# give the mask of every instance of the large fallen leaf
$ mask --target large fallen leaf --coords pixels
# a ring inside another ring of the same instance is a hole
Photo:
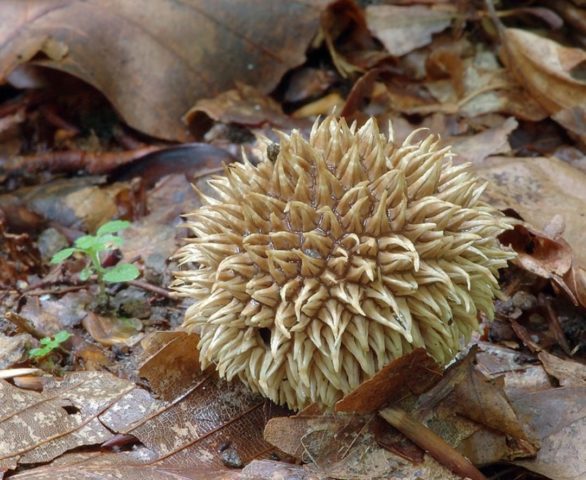
[[[58,0],[50,2],[42,0],[9,0],[2,3],[2,21],[0,28],[0,81],[4,81],[17,65],[33,60],[35,64],[67,72],[94,86],[107,97],[129,125],[148,134],[169,139],[186,139],[186,132],[180,118],[198,99],[211,97],[232,87],[235,80],[251,83],[264,92],[272,90],[287,70],[303,62],[307,46],[317,31],[320,13],[327,0],[272,2],[257,0],[232,1],[226,0],[200,0],[141,2],[134,0]]]

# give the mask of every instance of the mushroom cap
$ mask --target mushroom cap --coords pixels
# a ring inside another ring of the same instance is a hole
[[[210,180],[216,199],[202,195],[204,205],[189,216],[187,224],[195,236],[176,253],[181,265],[173,286],[180,293],[198,300],[186,311],[184,327],[200,336],[198,347],[203,368],[214,363],[221,377],[229,380],[236,377],[275,402],[297,410],[313,402],[329,407],[393,360],[418,347],[424,347],[442,365],[452,360],[478,326],[479,311],[491,319],[494,313],[493,299],[498,289],[497,274],[514,255],[500,245],[497,236],[511,226],[508,218],[479,199],[486,186],[464,165],[452,165],[450,147],[441,147],[439,137],[433,135],[416,142],[417,130],[400,145],[394,144],[392,129],[384,136],[373,118],[359,129],[331,116],[315,124],[307,141],[297,130],[288,135],[281,133],[279,153],[268,158],[265,139],[263,158],[256,166],[247,161],[226,167],[225,175]]]

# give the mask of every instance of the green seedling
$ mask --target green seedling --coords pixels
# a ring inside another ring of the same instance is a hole
[[[64,330],[57,332],[53,337],[45,337],[40,340],[41,347],[31,349],[29,352],[29,358],[34,359],[39,359],[44,357],[55,350],[60,347],[60,345],[71,337],[70,333]]]
[[[95,235],[85,235],[76,239],[73,247],[66,248],[56,253],[52,258],[50,263],[55,264],[61,263],[67,259],[75,253],[80,253],[88,257],[89,261],[79,275],[82,281],[88,280],[92,274],[96,274],[100,289],[100,295],[105,296],[105,283],[118,283],[125,282],[136,279],[140,273],[138,269],[135,265],[126,263],[119,263],[115,266],[106,268],[102,266],[101,257],[102,253],[123,245],[123,239],[116,234],[122,230],[131,226],[129,222],[121,220],[115,220],[102,225],[98,230]]]

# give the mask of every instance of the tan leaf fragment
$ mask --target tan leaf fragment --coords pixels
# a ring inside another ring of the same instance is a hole
[[[586,365],[578,362],[562,359],[545,351],[541,351],[538,356],[548,374],[556,378],[562,387],[586,387]]]
[[[390,53],[395,56],[401,56],[417,48],[422,47],[431,43],[433,34],[440,32],[449,27],[456,13],[453,9],[435,9],[420,5],[408,6],[382,5],[371,5],[366,8],[366,19],[369,29],[383,44]]]

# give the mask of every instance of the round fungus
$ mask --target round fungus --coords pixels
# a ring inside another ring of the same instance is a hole
[[[175,274],[174,289],[197,301],[187,309],[184,327],[198,334],[201,366],[215,365],[221,377],[229,380],[237,376],[251,388],[278,403],[297,409],[314,402],[328,407],[393,360],[418,347],[424,347],[442,365],[452,360],[478,326],[480,312],[490,319],[494,312],[493,300],[498,290],[497,274],[514,254],[500,245],[497,236],[511,226],[507,218],[479,198],[485,186],[466,165],[453,165],[449,147],[442,147],[436,135],[417,140],[422,131],[413,132],[401,145],[394,142],[392,128],[386,136],[372,119],[359,129],[331,116],[315,124],[307,141],[297,130],[288,135],[280,133],[280,145],[269,158],[264,141],[264,157],[256,166],[247,161],[226,167],[225,175],[210,179],[214,197],[202,196],[203,206],[188,216],[188,225],[194,235],[177,253],[183,269]]]

